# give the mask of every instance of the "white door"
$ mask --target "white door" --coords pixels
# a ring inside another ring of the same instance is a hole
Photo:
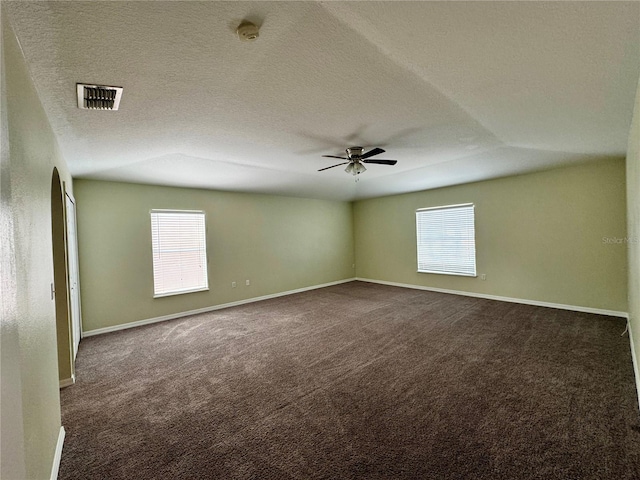
[[[76,227],[76,220],[75,201],[68,193],[65,195],[66,203],[66,221],[67,235],[68,265],[71,311],[70,309],[72,329],[73,355],[74,361],[77,354],[79,344],[81,337],[81,314],[80,303],[79,280],[78,257]]]

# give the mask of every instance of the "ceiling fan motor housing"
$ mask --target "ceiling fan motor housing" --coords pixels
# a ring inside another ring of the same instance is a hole
[[[359,146],[355,146],[353,147],[348,147],[346,150],[348,157],[357,157],[361,156],[364,150],[364,148]]]

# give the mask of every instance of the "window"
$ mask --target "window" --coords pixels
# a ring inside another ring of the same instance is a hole
[[[417,248],[418,272],[446,274],[468,276],[476,276],[474,206],[473,204],[464,204],[421,209],[416,211]]]
[[[159,297],[205,290],[208,290],[206,247],[205,215],[204,211],[187,211],[151,210],[151,217],[154,288],[154,297]]]

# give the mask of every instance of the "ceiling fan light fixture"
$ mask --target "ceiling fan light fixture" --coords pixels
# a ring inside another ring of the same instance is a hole
[[[349,163],[347,167],[345,168],[345,172],[349,173],[355,176],[362,173],[366,171],[366,167],[362,164],[358,162],[351,162],[353,163]]]

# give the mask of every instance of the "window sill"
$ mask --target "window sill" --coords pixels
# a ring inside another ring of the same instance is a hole
[[[417,273],[424,273],[435,274],[444,275],[461,276],[477,278],[478,274],[469,274],[461,273],[447,272],[435,271],[417,270]]]
[[[207,287],[202,287],[204,288],[199,288],[193,289],[183,290],[168,292],[160,294],[155,294],[154,293],[153,298],[159,298],[178,295],[190,293],[192,293],[204,291],[208,291],[210,289]]]

